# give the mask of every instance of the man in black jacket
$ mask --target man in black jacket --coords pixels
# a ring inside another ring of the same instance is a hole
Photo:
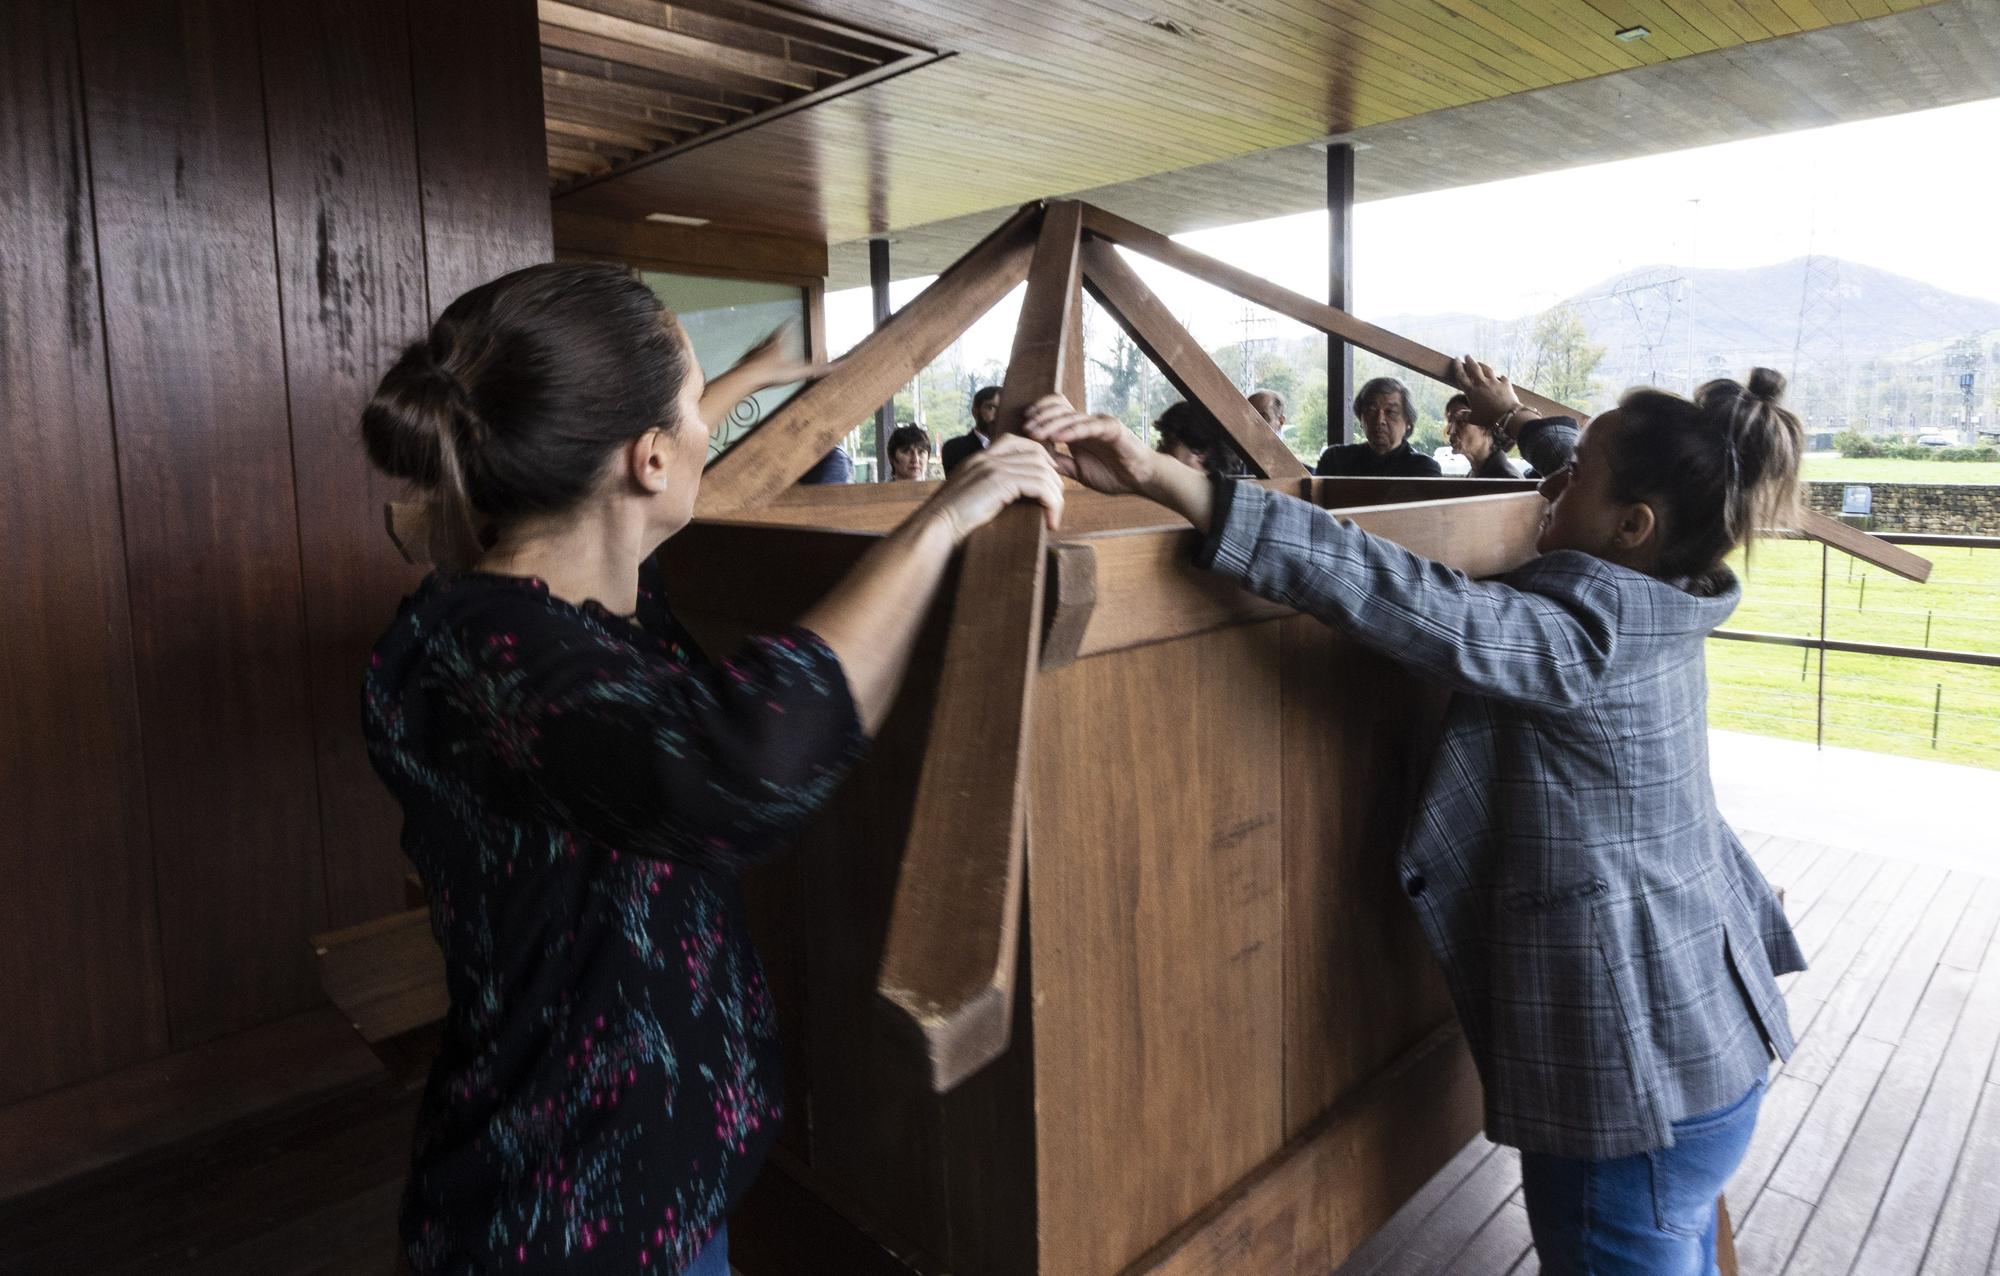
[[[1433,458],[1416,453],[1407,442],[1415,420],[1414,404],[1407,386],[1392,377],[1378,377],[1363,384],[1352,406],[1365,435],[1365,442],[1332,446],[1323,451],[1314,470],[1317,475],[1331,477],[1441,477],[1441,467]]]
[[[945,475],[949,476],[959,463],[988,446],[991,441],[990,433],[997,414],[1001,387],[989,385],[975,392],[972,403],[973,427],[967,433],[945,441],[940,450],[940,458]]]

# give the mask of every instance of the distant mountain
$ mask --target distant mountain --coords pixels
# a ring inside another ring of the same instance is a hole
[[[1807,294],[1807,258],[1765,266],[1726,270],[1651,266],[1610,278],[1565,300],[1580,314],[1592,342],[1607,347],[1599,378],[1615,385],[1657,379],[1670,383],[1685,375],[1691,345],[1699,368],[1738,370],[1759,362],[1787,370],[1803,334],[1802,362],[1839,356],[1850,367],[1872,359],[1900,361],[1962,336],[2000,327],[2000,303],[1964,296],[1866,265],[1823,257],[1814,262],[1814,289]],[[1501,358],[1520,330],[1532,329],[1534,318],[1509,321],[1451,313],[1392,316],[1376,322],[1437,349],[1488,351]]]

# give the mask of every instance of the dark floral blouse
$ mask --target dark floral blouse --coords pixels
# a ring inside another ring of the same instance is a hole
[[[680,1272],[698,1255],[751,1181],[778,1128],[781,1092],[772,997],[745,928],[737,872],[775,849],[826,800],[863,741],[845,678],[831,650],[803,629],[756,639],[728,663],[708,663],[648,587],[632,620],[554,598],[540,580],[464,572],[432,575],[406,602],[373,653],[364,688],[365,729],[373,763],[405,811],[402,845],[422,876],[451,991],[444,1047],[428,1078],[401,1224],[407,1251],[419,1273]]]

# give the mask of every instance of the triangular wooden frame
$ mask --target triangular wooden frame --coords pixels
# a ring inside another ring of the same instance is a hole
[[[1011,431],[1034,399],[1059,390],[1082,402],[1080,288],[1086,288],[1186,397],[1208,409],[1261,478],[1302,478],[1309,472],[1114,248],[1123,246],[1432,378],[1451,381],[1451,358],[1202,254],[1094,206],[1058,201],[1024,206],[834,367],[708,468],[696,514],[712,517],[761,507],[786,490],[877,404],[886,400],[1024,277],[1028,288],[1003,391],[997,432]],[[930,740],[938,743],[925,757],[878,980],[878,993],[925,1055],[934,1089],[944,1093],[1004,1051],[1009,1041],[1025,866],[1025,761],[1041,625],[1046,539],[1039,510],[1024,505],[974,536],[964,552]],[[1836,523],[1840,547],[1918,579],[1927,562]],[[1521,399],[1540,414],[1587,416],[1524,389]]]
[[[1058,201],[1024,205],[838,363],[706,468],[697,500],[696,517],[725,519],[771,505],[865,416],[911,379],[1019,282],[1028,285],[995,427],[1007,433],[1035,399],[1058,390],[1080,405],[1084,395],[1080,292],[1086,287],[1183,394],[1212,413],[1254,470],[1267,478],[1303,478],[1308,471],[1113,247],[1125,247],[1431,378],[1452,380],[1451,358],[1203,254],[1092,205]],[[1042,622],[1047,539],[1040,510],[1026,505],[1007,512],[968,541],[961,564],[930,739],[938,743],[925,758],[878,979],[883,1004],[920,1044],[936,1091],[947,1091],[1004,1051],[1009,1043],[1025,864],[1025,765]],[[1834,520],[1807,514],[1802,531],[1904,576],[1923,580],[1929,562]],[[432,535],[424,506],[390,507],[391,533],[414,561]],[[1524,389],[1522,401],[1544,415],[1586,416]],[[933,485],[908,484],[913,496]]]

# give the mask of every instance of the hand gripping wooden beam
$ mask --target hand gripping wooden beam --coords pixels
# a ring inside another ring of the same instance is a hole
[[[877,984],[880,997],[921,1040],[934,1092],[944,1093],[1005,1051],[1009,1042],[1026,862],[1025,771],[1044,597],[1045,525],[1041,507],[1022,501],[969,538],[962,561],[930,740],[959,743],[930,748],[924,760]],[[1043,215],[996,422],[998,435],[1018,430],[1025,410],[1038,398],[1065,389],[1077,344],[1081,207],[1073,202],[1056,202]]]

